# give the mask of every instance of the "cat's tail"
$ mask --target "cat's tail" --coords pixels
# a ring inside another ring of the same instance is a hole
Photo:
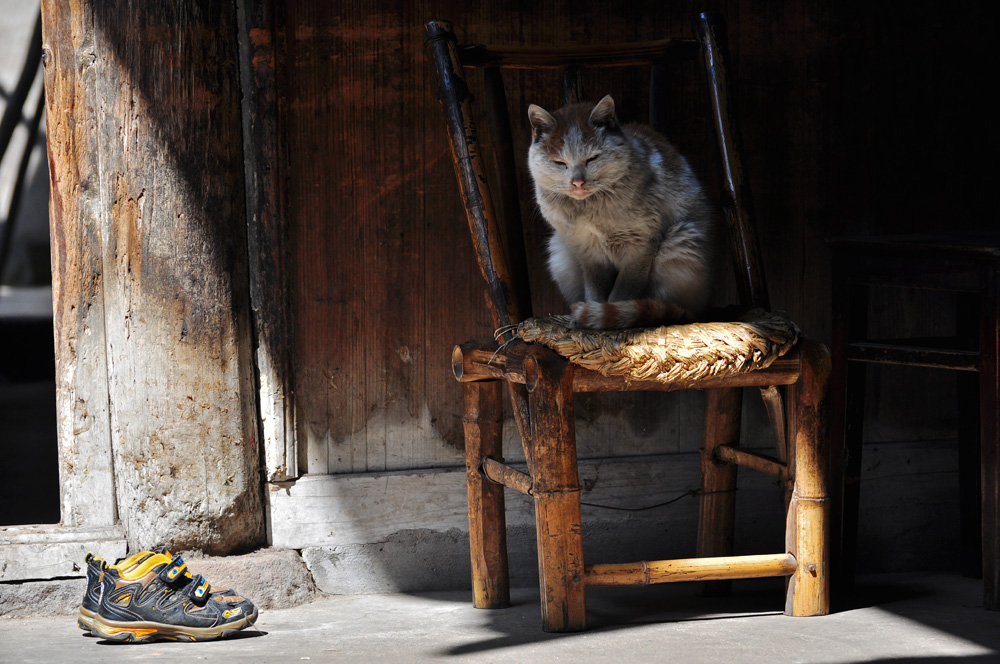
[[[602,302],[582,301],[571,304],[571,326],[575,328],[592,329],[619,329],[657,326],[692,322],[695,318],[688,310],[673,302],[651,299],[639,299],[614,302]]]

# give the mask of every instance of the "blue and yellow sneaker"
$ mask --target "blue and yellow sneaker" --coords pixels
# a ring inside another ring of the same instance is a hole
[[[103,569],[105,579],[93,625],[94,635],[112,640],[128,642],[167,640],[201,641],[226,637],[254,623],[258,615],[256,607],[248,600],[229,590],[214,589],[201,575],[193,576],[180,556],[172,558],[164,553],[156,553],[125,569],[107,567]]]
[[[165,547],[160,546],[151,550],[143,551],[122,559],[118,559],[115,564],[109,564],[101,558],[90,553],[86,555],[85,560],[87,567],[87,587],[81,605],[78,611],[78,626],[85,631],[94,632],[93,624],[100,604],[102,588],[106,580],[111,581],[111,574],[105,572],[109,570],[119,571],[131,568],[151,556],[158,553],[169,555]]]

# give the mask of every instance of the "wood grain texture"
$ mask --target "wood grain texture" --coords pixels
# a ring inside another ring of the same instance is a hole
[[[234,3],[223,0],[216,2],[147,3],[137,8],[119,2],[81,4],[94,14],[96,149],[87,157],[99,163],[98,194],[108,385],[118,510],[132,548],[160,541],[221,554],[257,545],[264,537],[246,259],[246,227]]]
[[[108,400],[107,351],[105,344],[105,317],[99,162],[94,157],[98,152],[96,77],[97,73],[93,18],[86,5],[46,2],[42,4],[43,48],[50,178],[50,231],[52,255],[58,438],[60,462],[61,523],[71,526],[111,526],[116,519],[111,451],[111,414]]]
[[[243,94],[241,109],[246,200],[249,284],[256,348],[256,373],[259,384],[260,438],[264,452],[266,480],[283,480],[298,476],[292,355],[294,320],[291,309],[289,266],[290,254],[282,173],[278,88],[276,68],[282,59],[280,35],[284,33],[283,16],[273,0],[255,0],[237,3],[240,84]]]

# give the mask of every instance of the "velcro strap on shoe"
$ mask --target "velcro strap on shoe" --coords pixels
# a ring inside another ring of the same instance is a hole
[[[197,605],[202,606],[207,602],[210,595],[210,584],[202,575],[198,575],[191,583],[188,587],[188,591],[191,598]]]
[[[171,563],[170,565],[163,568],[159,574],[159,576],[165,583],[173,583],[182,578],[186,569],[186,565],[181,557],[177,556]]]

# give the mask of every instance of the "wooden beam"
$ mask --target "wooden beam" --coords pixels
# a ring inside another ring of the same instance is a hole
[[[102,257],[102,209],[99,162],[92,156],[97,153],[99,140],[96,87],[97,68],[93,48],[93,13],[55,0],[45,0],[41,3],[43,28],[43,66],[46,107],[46,126],[51,190],[49,208],[51,246],[57,430],[60,470],[61,520],[66,526],[112,527],[117,521],[111,445],[112,432],[105,327],[105,279]]]
[[[256,367],[259,386],[260,425],[259,436],[263,447],[266,481],[281,481],[299,476],[295,429],[295,394],[292,365],[293,325],[291,286],[287,221],[289,217],[282,192],[283,171],[279,145],[279,104],[276,72],[281,65],[282,47],[278,38],[280,10],[275,0],[249,0],[237,3],[241,108],[249,268],[249,290],[256,344]]]
[[[587,586],[646,585],[661,583],[689,581],[708,581],[732,579],[789,576],[795,573],[797,564],[794,556],[788,553],[776,554],[683,559],[617,564],[595,564],[585,566],[585,582]]]

